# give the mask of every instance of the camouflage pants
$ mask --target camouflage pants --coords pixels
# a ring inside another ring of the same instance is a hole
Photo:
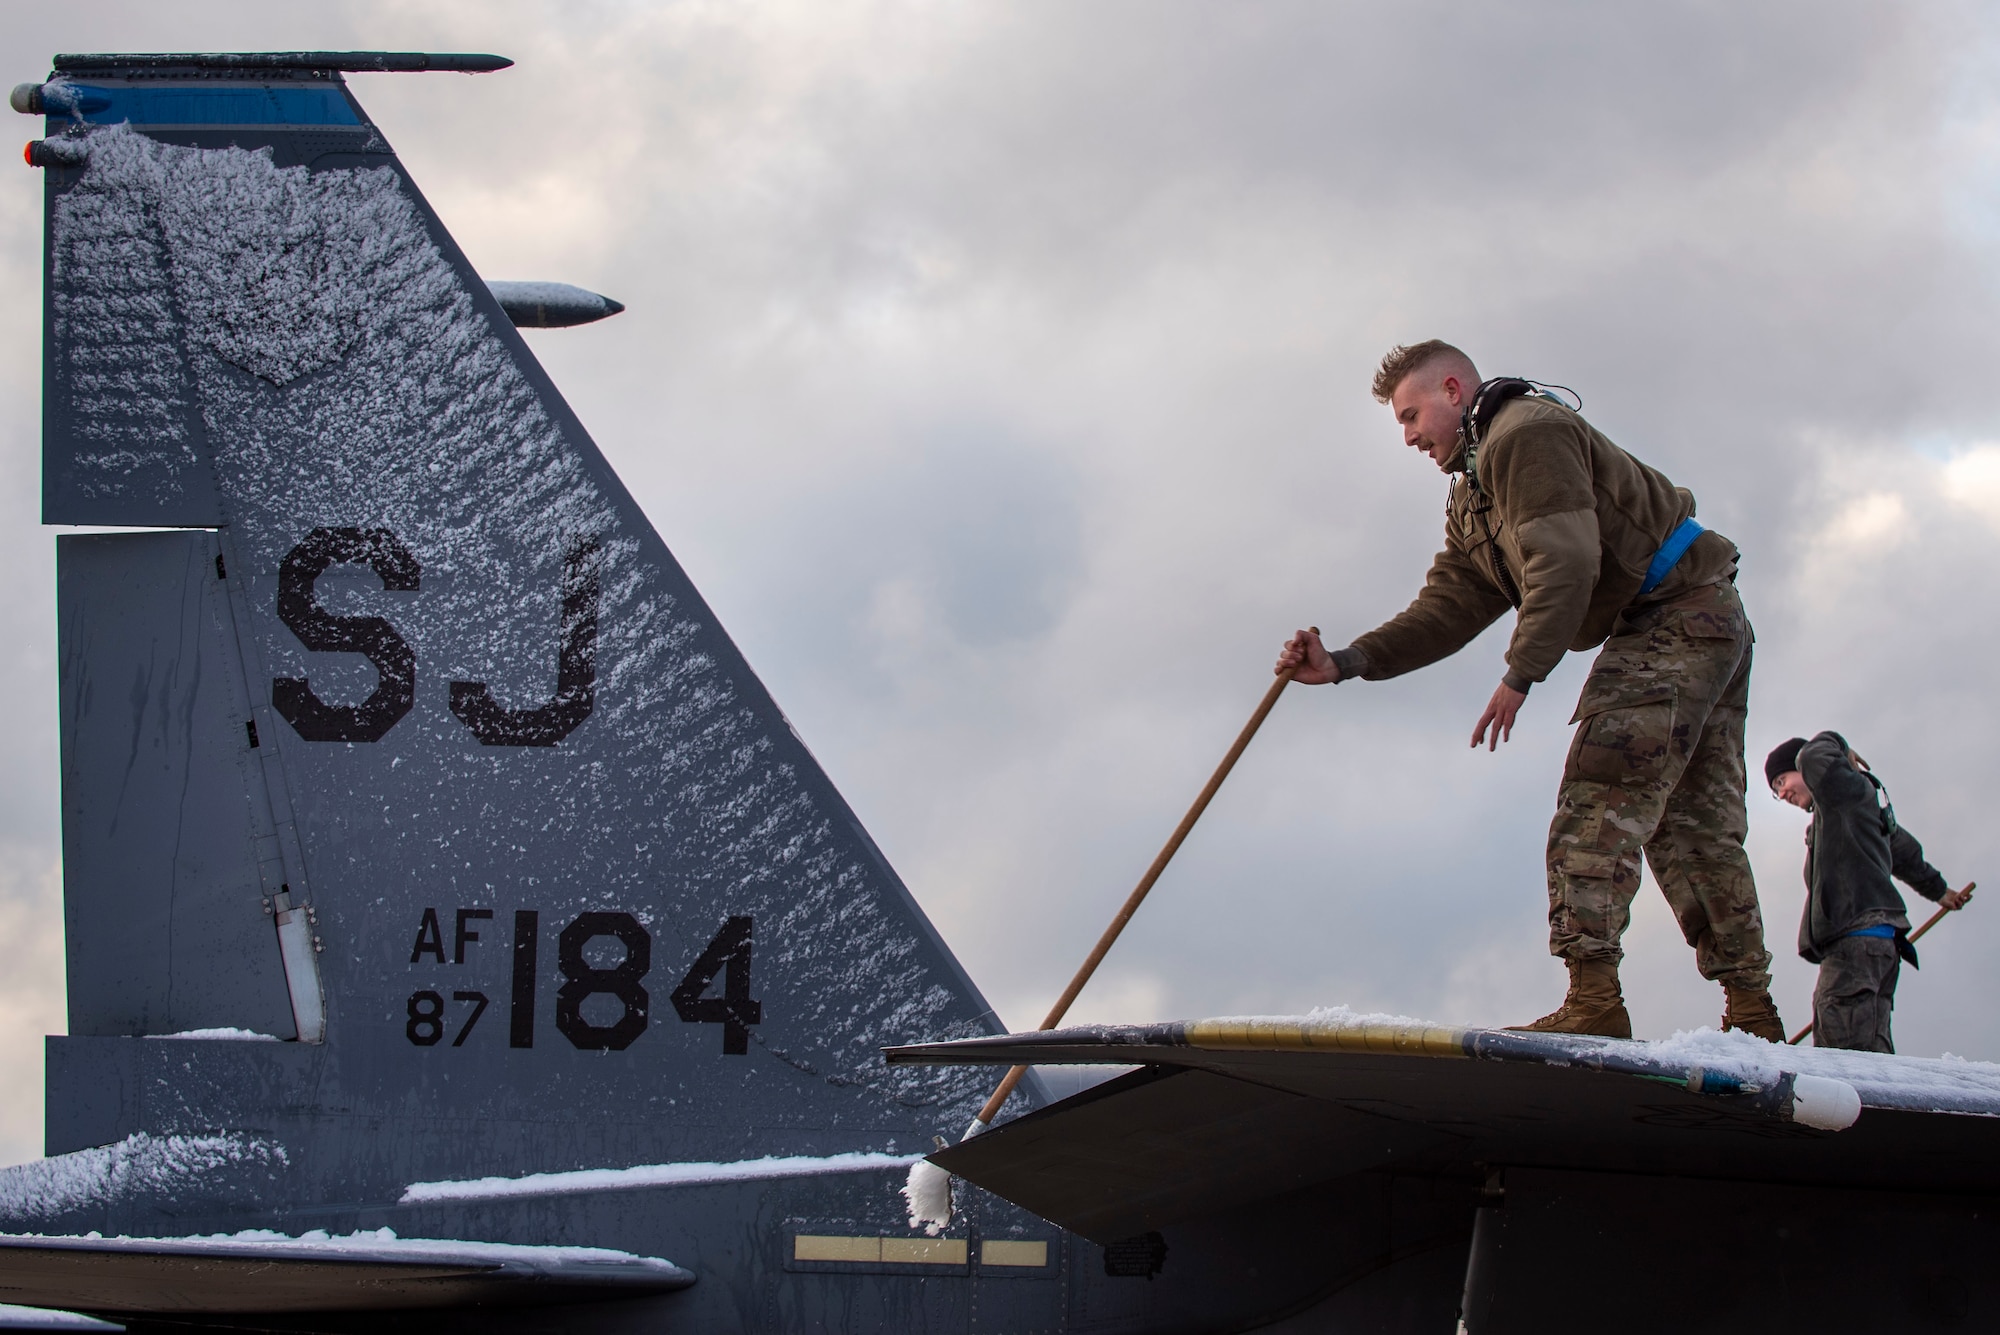
[[[1572,721],[1579,724],[1569,752],[1547,848],[1552,954],[1574,959],[1620,959],[1643,852],[1705,977],[1743,988],[1768,988],[1770,964],[1753,877],[1743,843],[1747,828],[1744,752],[1747,697],[1754,635],[1733,584],[1715,584],[1671,602],[1622,615],[1592,668]]]

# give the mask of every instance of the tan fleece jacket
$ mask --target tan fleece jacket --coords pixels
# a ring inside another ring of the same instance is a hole
[[[1695,499],[1656,470],[1628,455],[1571,409],[1540,397],[1523,397],[1501,407],[1477,452],[1478,490],[1462,474],[1454,479],[1448,503],[1444,550],[1435,558],[1422,590],[1406,610],[1357,640],[1337,657],[1369,680],[1398,676],[1452,655],[1514,605],[1519,615],[1506,655],[1506,683],[1520,691],[1545,678],[1567,651],[1592,649],[1607,638],[1619,613],[1630,605],[1668,602],[1698,587],[1733,578],[1738,557],[1734,544],[1714,532],[1703,532],[1660,586],[1641,599],[1638,593],[1654,555],[1681,521],[1695,513]]]

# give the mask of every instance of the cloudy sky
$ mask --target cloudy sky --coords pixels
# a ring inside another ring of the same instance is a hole
[[[971,3],[98,3],[12,14],[8,82],[41,77],[54,51],[318,48],[494,50],[518,62],[499,76],[357,76],[356,90],[486,277],[575,281],[628,303],[613,322],[531,336],[586,425],[1005,1020],[1032,1027],[1260,696],[1279,640],[1307,622],[1343,642],[1404,604],[1438,543],[1444,483],[1366,393],[1373,365],[1389,344],[1442,335],[1500,371],[1575,385],[1593,422],[1698,495],[1703,519],[1737,541],[1758,640],[1750,749],[1834,725],[1869,756],[1948,877],[1990,877],[1995,895],[1929,939],[1898,1000],[1902,1050],[2000,1058],[2000,831],[1989,812],[2000,717],[1991,685],[2000,589],[2000,79],[2000,19],[1975,5],[1722,4]],[[1494,1025],[1534,1017],[1559,1000],[1563,970],[1546,955],[1541,850],[1584,658],[1539,686],[1499,755],[1465,747],[1500,665],[1504,625],[1446,664],[1397,682],[1292,689],[1075,1014],[1127,1021],[1337,1004]],[[0,686],[9,701],[0,801],[0,1163],[41,1148],[41,1035],[63,1031],[52,531],[38,527],[41,176],[20,167],[0,179],[0,455]],[[1642,1036],[1714,1023],[1721,1004],[1649,886],[1628,939],[1627,997]],[[1752,839],[1787,1021],[1806,1019],[1813,971],[1794,957],[1803,817],[1753,792]]]

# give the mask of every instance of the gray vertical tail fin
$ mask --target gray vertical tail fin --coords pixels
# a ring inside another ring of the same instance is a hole
[[[420,1175],[872,1147],[927,1148],[930,1133],[964,1124],[984,1089],[978,1074],[881,1065],[882,1044],[990,1031],[991,1013],[611,470],[339,76],[360,57],[90,57],[41,89],[49,113],[46,523],[173,526],[183,531],[69,537],[61,545],[63,783],[72,1032],[52,1061],[51,1147],[193,1127],[369,1127]],[[177,1093],[164,1101],[142,1091],[161,1046],[133,1039],[193,1030],[257,1031],[287,1042],[207,1045]]]

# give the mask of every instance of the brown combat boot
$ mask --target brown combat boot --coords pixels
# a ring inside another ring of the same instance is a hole
[[[1627,1038],[1632,1036],[1630,1018],[1622,999],[1616,961],[1602,959],[1578,961],[1566,960],[1570,973],[1569,991],[1562,1005],[1554,1012],[1531,1023],[1510,1028],[1523,1031],[1578,1034]]]
[[[1723,1030],[1739,1030],[1774,1043],[1784,1043],[1787,1036],[1781,1019],[1768,990],[1740,988],[1725,983],[1725,1012],[1720,1023]]]

